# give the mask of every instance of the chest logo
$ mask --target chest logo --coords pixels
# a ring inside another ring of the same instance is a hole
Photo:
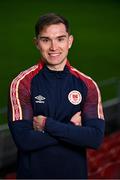
[[[44,101],[45,99],[46,98],[41,95],[39,95],[35,97],[35,102],[38,103],[46,103]]]
[[[81,103],[80,102],[82,101],[82,96],[80,92],[76,90],[71,91],[68,95],[68,99],[73,105],[77,105]]]

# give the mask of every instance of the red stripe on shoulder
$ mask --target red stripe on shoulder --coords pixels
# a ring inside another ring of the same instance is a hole
[[[43,68],[43,63],[38,63],[40,64],[35,65],[28,69],[22,72],[14,79],[13,80],[10,87],[10,97],[12,108],[12,119],[13,121],[17,120],[21,120],[23,119],[23,115],[22,110],[20,99],[20,93],[22,93],[22,91],[20,91],[22,85],[24,84],[24,87],[26,87],[29,98],[30,96],[30,86],[32,78]],[[24,92],[24,89],[23,90]]]
[[[67,66],[69,70],[71,73],[72,74],[76,77],[79,78],[84,81],[84,83],[88,86],[87,84],[90,84],[91,81],[94,82],[90,77],[79,71],[75,68],[70,65],[68,61],[67,64]]]
[[[89,91],[91,88],[91,90],[95,90],[96,88],[97,98],[97,110],[98,118],[103,119],[104,119],[103,109],[101,99],[101,94],[97,84],[96,83],[92,78],[79,71],[75,68],[70,65],[68,61],[67,64],[67,66],[69,70],[71,73],[72,74],[76,77],[82,80],[86,85]]]

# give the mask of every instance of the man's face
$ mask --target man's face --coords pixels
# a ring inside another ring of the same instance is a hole
[[[66,31],[65,25],[61,23],[53,25],[52,25],[44,27],[44,28],[40,33],[36,41],[37,47],[39,50],[42,56],[45,63],[50,66],[55,67],[59,66],[64,68],[64,66],[66,63],[67,59],[68,51],[72,44],[73,40],[73,39],[72,35],[69,35]]]

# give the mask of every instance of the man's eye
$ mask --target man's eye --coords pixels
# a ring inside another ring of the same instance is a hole
[[[64,38],[58,38],[58,41],[64,41]]]
[[[48,42],[50,40],[46,39],[42,39],[43,42]]]

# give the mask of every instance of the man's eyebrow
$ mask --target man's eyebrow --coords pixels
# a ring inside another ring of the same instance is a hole
[[[49,37],[45,36],[38,36],[39,39],[51,39]]]
[[[63,38],[68,36],[65,35],[61,35],[61,36],[56,37],[58,38]]]
[[[39,39],[52,39],[50,37],[46,36],[38,36]],[[55,37],[57,38],[63,38],[68,36],[65,35],[61,35],[59,36]]]

